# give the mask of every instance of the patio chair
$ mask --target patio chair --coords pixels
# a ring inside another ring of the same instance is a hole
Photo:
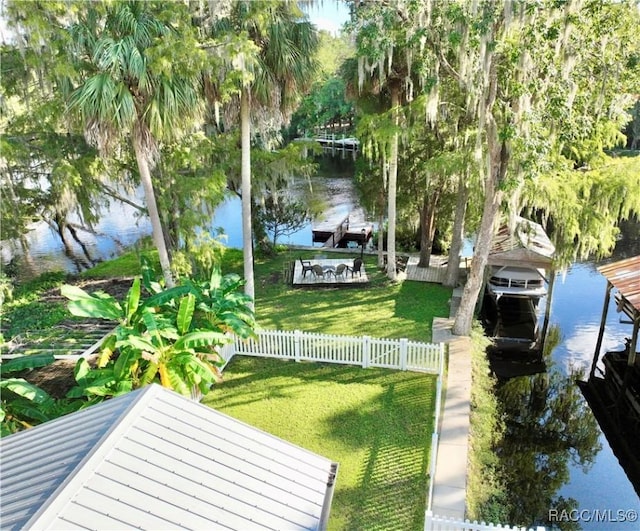
[[[312,266],[311,270],[315,277],[323,277],[324,279],[325,273],[321,265],[316,264]]]
[[[344,279],[345,277],[345,271],[348,270],[348,266],[345,264],[339,264],[333,273],[336,278],[340,277]]]
[[[313,271],[313,266],[312,266],[310,261],[299,258],[299,260],[302,266],[302,270],[303,278],[307,276],[306,275],[307,271]]]
[[[353,263],[353,267],[348,267],[347,265],[347,269],[351,272],[352,279],[354,275],[354,273],[358,273],[360,277],[361,275],[361,270],[363,263],[362,259],[359,258],[355,259]]]

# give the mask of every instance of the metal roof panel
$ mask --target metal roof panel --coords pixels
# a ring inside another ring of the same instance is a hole
[[[8,455],[15,449],[11,439],[17,437],[45,459],[54,461],[64,455],[65,466],[54,469],[38,495],[21,480],[28,477],[29,454],[12,454],[13,465],[9,474],[2,470],[3,524],[4,529],[5,478],[17,503],[13,506],[14,522],[24,524],[13,528],[62,529],[73,528],[128,528],[157,529],[194,528],[269,529],[315,529],[320,526],[324,508],[332,493],[327,483],[336,466],[331,461],[158,386],[153,385],[74,414],[5,439]],[[59,454],[53,444],[37,446],[40,431],[48,442],[57,434],[65,450]],[[73,455],[66,443],[74,437],[84,443],[77,447],[82,455]],[[89,427],[88,434],[74,416],[80,414]],[[111,413],[100,411],[109,404]]]
[[[640,312],[640,255],[598,267],[598,271],[608,280],[631,305],[636,312]]]

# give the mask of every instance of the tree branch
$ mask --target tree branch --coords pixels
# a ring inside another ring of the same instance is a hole
[[[118,193],[117,191],[106,184],[102,183],[101,186],[103,191],[109,196],[131,206],[137,210],[141,212],[145,213],[147,212],[146,208],[134,202]]]

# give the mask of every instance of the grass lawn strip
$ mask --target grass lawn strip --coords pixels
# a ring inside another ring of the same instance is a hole
[[[279,360],[237,356],[225,369],[224,382],[213,389],[204,399],[204,403],[231,416],[340,463],[329,526],[333,530],[423,529],[425,502],[428,485],[427,473],[434,413],[436,377],[424,374],[340,365],[290,362]]]

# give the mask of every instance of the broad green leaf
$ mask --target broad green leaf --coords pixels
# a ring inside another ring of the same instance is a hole
[[[96,385],[85,388],[85,394],[87,395],[106,396],[110,396],[114,395],[114,391],[109,386]],[[115,383],[114,381],[110,383]]]
[[[165,290],[150,297],[144,302],[144,307],[154,307],[161,306],[169,302],[179,298],[185,295],[190,292],[190,286],[176,286],[176,287]]]
[[[158,349],[149,339],[138,336],[132,335],[127,338],[123,340],[117,342],[116,345],[118,348],[127,347],[143,351],[147,351],[153,353]]]
[[[196,331],[183,336],[175,343],[174,348],[177,350],[181,350],[191,348],[197,349],[197,348],[205,346],[220,345],[229,343],[233,340],[223,333],[210,331]]]
[[[29,419],[32,424],[34,420],[38,423],[45,422],[58,416],[54,409],[55,402],[50,398],[43,403],[39,403],[28,401],[22,399],[12,402],[11,407],[11,412],[14,417],[18,417],[22,421]]]
[[[110,320],[120,320],[124,315],[118,301],[93,298],[88,299],[83,299],[73,300],[69,302],[68,307],[69,311],[74,315],[80,317],[85,317],[98,318]]]
[[[217,267],[212,269],[212,271],[210,279],[210,285],[211,289],[219,289],[221,284],[222,278],[221,272],[219,268],[218,269]]]
[[[158,373],[158,364],[150,362],[140,378],[140,386],[144,386],[152,383]]]
[[[181,374],[174,370],[168,370],[168,377],[170,381],[172,389],[184,396],[191,396],[191,385],[185,380]]]
[[[17,372],[26,369],[30,369],[47,366],[55,361],[53,354],[37,354],[39,355],[26,356],[9,360],[0,364],[0,373]]]
[[[177,316],[177,326],[180,334],[186,334],[190,327],[195,308],[196,298],[191,292],[181,299],[181,300]]]
[[[140,284],[140,278],[136,277],[129,291],[127,296],[126,307],[126,316],[128,322],[137,310],[139,304],[141,291]]]
[[[155,313],[149,310],[151,309],[144,307],[141,313],[143,322],[146,328],[150,333],[154,334],[158,331],[159,325],[158,320]]]
[[[50,395],[45,391],[37,386],[30,383],[23,379],[11,378],[0,382],[0,388],[7,389],[18,395],[36,403],[41,404],[51,399]]]
[[[92,370],[88,362],[85,358],[80,358],[77,362],[74,368],[74,379],[78,382],[87,377],[88,373]]]
[[[76,300],[91,299],[92,297],[89,293],[76,286],[65,284],[60,287],[61,295],[67,298],[72,301]]]
[[[139,355],[130,349],[122,350],[115,362],[113,372],[117,381],[129,379],[133,374],[138,363]]]
[[[124,380],[117,382],[115,392],[114,391],[114,396],[118,396],[131,392],[133,389],[133,382],[130,380]]]

